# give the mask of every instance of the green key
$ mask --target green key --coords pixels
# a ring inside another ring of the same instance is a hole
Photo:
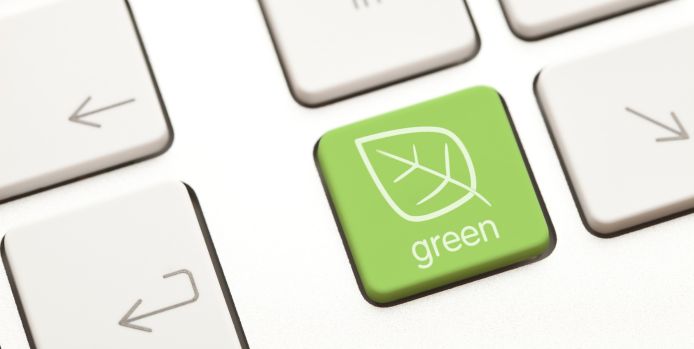
[[[555,239],[552,225],[501,97],[495,90],[485,87],[476,87],[330,131],[320,139],[317,150],[317,161],[360,286],[366,299],[377,305],[392,305],[421,295],[540,259],[548,255],[554,247]]]

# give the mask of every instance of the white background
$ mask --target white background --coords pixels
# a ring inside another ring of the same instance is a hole
[[[510,33],[497,1],[473,0],[468,1],[482,39],[482,51],[472,62],[319,109],[306,109],[296,104],[289,94],[257,2],[250,0],[131,0],[173,122],[176,138],[170,151],[159,158],[0,206],[0,230],[109,198],[164,179],[182,179],[191,185],[198,194],[252,348],[340,348],[629,347],[694,347],[694,300],[691,295],[694,288],[694,216],[688,216],[608,241],[590,235],[582,225],[531,90],[533,78],[544,65],[682,27],[694,24],[694,0],[678,0],[535,43],[521,42]],[[331,128],[479,84],[495,86],[506,98],[558,233],[556,251],[544,261],[385,310],[365,303],[358,290],[313,162],[312,149],[320,135]],[[4,275],[0,272],[0,344],[6,349],[28,348]]]

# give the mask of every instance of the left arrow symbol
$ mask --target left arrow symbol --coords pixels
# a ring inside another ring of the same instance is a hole
[[[122,106],[128,104],[135,102],[135,99],[131,99],[127,100],[104,107],[96,109],[89,111],[82,111],[91,100],[91,96],[88,96],[85,100],[69,118],[69,121],[97,128],[101,128],[101,124],[85,120],[84,119],[85,117],[99,113]]]
[[[187,276],[193,290],[193,297],[186,301],[175,304],[150,312],[141,315],[133,316],[134,313],[142,303],[142,299],[138,299],[125,315],[120,320],[118,324],[121,326],[145,332],[152,332],[152,329],[147,327],[135,325],[133,322],[169,311],[196,302],[199,297],[199,293],[193,275],[190,271],[184,269],[164,275],[163,278],[166,279],[174,276],[183,274]]]

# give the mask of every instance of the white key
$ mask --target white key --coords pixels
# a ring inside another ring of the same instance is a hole
[[[10,231],[3,241],[3,260],[13,283],[15,296],[21,303],[21,312],[32,347],[44,349],[59,348],[83,349],[106,348],[156,348],[179,349],[202,348],[236,348],[247,347],[233,304],[196,199],[182,183],[167,183],[107,202]]]
[[[260,0],[262,5],[287,77],[290,88],[296,100],[304,105],[315,106],[323,104],[393,82],[471,59],[478,51],[480,44],[471,18],[463,0]]]
[[[156,155],[165,151],[173,140],[166,115],[126,2],[122,0],[9,0],[0,3],[0,140],[0,202],[8,199],[100,171]]]
[[[694,46],[692,42],[694,31],[694,26],[604,53],[544,69],[539,76],[536,89],[549,126],[588,227],[596,233],[609,235],[624,232],[694,208],[694,163],[691,159],[694,150],[694,105]]]
[[[501,0],[505,12],[510,26],[516,35],[527,40],[535,40],[599,20],[669,0]]]

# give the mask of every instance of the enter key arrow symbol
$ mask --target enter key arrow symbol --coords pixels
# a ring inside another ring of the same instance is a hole
[[[165,307],[154,311],[139,315],[133,316],[135,312],[142,303],[142,299],[138,299],[125,315],[122,317],[118,323],[121,326],[145,332],[152,332],[152,329],[144,326],[135,325],[134,322],[176,309],[195,302],[199,299],[199,292],[194,279],[193,274],[189,271],[184,269],[164,275],[163,278],[166,279],[178,275],[186,275],[190,282],[194,294],[192,298],[186,301]]]
[[[677,129],[671,127],[666,125],[631,108],[627,107],[626,111],[662,128],[668,130],[676,136],[670,137],[656,138],[656,142],[662,142],[677,141],[688,140],[690,137],[688,133],[682,124],[675,112],[672,112],[671,115],[677,126]]]

